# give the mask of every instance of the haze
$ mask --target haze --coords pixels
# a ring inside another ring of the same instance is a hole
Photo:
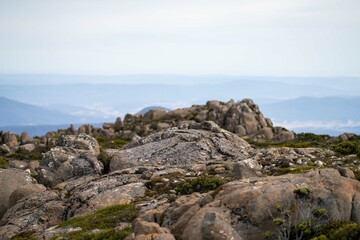
[[[213,0],[185,1],[150,1],[140,0],[136,1],[108,0],[104,1],[84,0],[66,0],[62,1],[46,0],[29,1],[23,0],[0,0],[0,73],[11,74],[66,74],[89,75],[154,74],[179,74],[184,75],[215,74],[253,76],[360,76],[360,30],[360,2],[356,0],[251,0],[217,1]]]

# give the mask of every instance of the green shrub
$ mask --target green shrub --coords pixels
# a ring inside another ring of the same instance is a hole
[[[334,151],[340,154],[345,155],[354,154],[358,154],[359,156],[360,152],[359,144],[358,142],[350,141],[344,141],[338,144],[335,144],[331,146]]]
[[[69,220],[65,221],[58,226],[63,227],[70,226],[75,227],[80,227],[84,230],[101,229],[115,228],[117,222],[132,222],[136,217],[139,211],[135,209],[135,204],[126,204],[122,205],[116,205],[101,209],[94,213],[89,215],[85,216],[70,218]]]
[[[112,229],[105,230],[101,231],[100,232],[95,234],[90,232],[75,231],[64,235],[67,239],[72,240],[119,240],[123,240],[129,235],[132,233],[132,228],[128,227],[119,232],[117,232]]]
[[[64,237],[73,240],[111,239],[124,239],[132,232],[131,228],[126,228],[119,232],[115,232],[114,229],[118,222],[125,222],[130,223],[137,217],[138,211],[135,207],[134,203],[130,204],[116,205],[104,208],[99,210],[92,214],[86,216],[74,217],[67,220],[61,223],[58,227],[68,227],[70,226],[74,228],[80,227],[82,231],[75,231],[55,237],[54,240],[58,237]],[[94,230],[99,228],[100,232],[95,234],[90,231]]]
[[[104,167],[104,174],[109,173],[110,169],[110,164],[112,157],[113,156],[110,156],[101,151],[97,158],[98,158],[99,161],[103,163]]]
[[[7,160],[1,157],[0,158],[0,168],[6,168],[7,166]]]
[[[24,232],[17,235],[11,238],[11,240],[37,240],[36,236],[35,238],[34,235],[34,231],[29,231],[31,232]]]
[[[130,142],[126,139],[114,139],[102,137],[97,137],[96,140],[97,140],[99,144],[102,149],[119,149],[123,147]]]
[[[306,186],[301,186],[303,187],[296,188],[293,192],[299,196],[301,198],[308,197],[311,192],[311,189],[310,188]]]
[[[176,192],[182,195],[190,194],[194,192],[206,192],[217,189],[220,186],[226,183],[227,181],[221,178],[213,176],[199,176],[199,177],[191,179],[187,179],[186,181],[181,183],[175,188]]]

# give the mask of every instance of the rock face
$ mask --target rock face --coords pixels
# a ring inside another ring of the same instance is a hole
[[[87,176],[61,183],[56,188],[61,192],[62,199],[66,200],[68,206],[66,218],[88,214],[105,207],[120,204],[128,203],[139,197],[143,196],[145,194],[146,188],[144,184],[140,179],[140,175],[132,175],[115,172],[101,177]]]
[[[280,217],[277,210],[280,206],[292,212],[291,219],[294,224],[311,219],[304,219],[304,215],[314,209],[326,209],[327,215],[330,220],[352,221],[360,223],[360,182],[346,177],[342,177],[336,169],[322,169],[313,171],[303,175],[287,175],[276,177],[254,178],[231,182],[223,186],[219,193],[213,198],[207,194],[195,194],[178,198],[175,202],[164,208],[159,207],[160,212],[156,209],[143,213],[139,219],[157,223],[159,226],[169,228],[174,235],[184,239],[262,239],[265,232],[270,231],[277,232],[272,219]]]
[[[40,162],[40,166],[37,170],[38,177],[38,181],[48,187],[53,187],[62,182],[72,178],[76,178],[85,175],[100,175],[103,170],[103,164],[97,160],[96,156],[99,154],[99,145],[95,139],[85,134],[79,134],[79,136],[72,136],[74,135],[60,137],[57,142],[59,146],[53,148],[44,154]]]
[[[63,217],[66,207],[64,203],[60,198],[58,191],[44,191],[42,192],[34,193],[20,200],[17,204],[7,211],[3,218],[1,222],[0,233],[3,239],[10,239],[15,235],[21,232],[37,231],[41,231],[50,226],[53,226],[60,223],[63,219]]]
[[[199,124],[185,124],[179,127],[166,130],[132,142],[123,150],[117,151],[113,156],[110,165],[110,170],[112,171],[134,167],[149,166],[182,166],[192,168],[198,164],[206,165],[220,163],[238,161],[248,158],[253,150],[249,144],[234,134],[222,129],[214,123],[209,121]]]
[[[0,220],[3,215],[4,215],[6,211],[9,207],[9,199],[11,195],[15,190],[24,186],[25,185],[31,184],[35,182],[29,174],[29,173],[21,170],[13,169],[0,169]]]

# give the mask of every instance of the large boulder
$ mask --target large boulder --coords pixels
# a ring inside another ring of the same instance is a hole
[[[25,185],[32,184],[36,182],[30,175],[28,172],[22,170],[14,169],[0,169],[0,220],[9,207],[9,199],[11,195],[15,190],[24,186]]]
[[[343,176],[335,169],[321,169],[311,171],[305,174],[271,177],[253,178],[230,182],[223,186],[213,199],[210,195],[196,193],[188,196],[181,197],[162,210],[162,218],[151,218],[148,212],[142,213],[139,218],[150,222],[155,221],[159,226],[169,228],[173,234],[184,240],[191,239],[262,239],[265,232],[269,231],[276,234],[278,230],[273,220],[278,217],[285,219],[284,212],[291,212],[289,221],[294,225],[304,221],[317,221],[313,213],[318,209],[326,213],[327,221],[352,221],[360,224],[360,182]]]
[[[12,149],[19,146],[19,143],[18,143],[16,135],[11,132],[7,132],[3,134],[2,137],[3,142],[11,149]]]
[[[86,151],[96,156],[100,154],[100,148],[98,143],[95,138],[83,133],[78,134],[80,135],[64,135],[60,137],[57,141],[57,146],[61,147],[65,147]]]
[[[41,232],[47,228],[58,224],[62,221],[66,208],[66,206],[60,198],[58,191],[41,191],[29,195],[19,201],[11,208],[7,211],[2,220],[0,226],[0,231],[1,239],[5,240],[10,239],[21,232]]]
[[[34,142],[34,139],[30,136],[28,132],[23,132],[21,135],[21,143],[22,145],[32,143]]]
[[[53,187],[62,182],[72,178],[77,178],[86,175],[101,175],[103,170],[103,165],[96,157],[99,152],[99,145],[95,139],[85,134],[79,134],[79,136],[63,136],[57,140],[58,146],[43,154],[43,156],[40,162],[40,166],[37,170],[38,177],[37,178],[39,182],[49,187]]]
[[[66,217],[78,216],[88,214],[102,208],[118,204],[123,204],[128,203],[140,197],[144,196],[146,189],[147,189],[141,180],[139,175],[131,174],[127,174],[120,172],[113,172],[113,173],[99,177],[91,176],[84,176],[80,178],[67,181],[59,184],[54,188],[59,190],[63,199],[67,202],[69,206]]]
[[[216,162],[223,163],[225,160],[231,162],[237,160],[242,160],[248,158],[253,150],[247,142],[234,134],[222,129],[214,123],[209,121],[199,124],[185,124],[176,128],[172,128],[129,143],[124,150],[120,150],[113,154],[110,165],[110,170],[113,171],[132,167],[149,166],[191,166],[195,164],[206,164],[210,162]]]

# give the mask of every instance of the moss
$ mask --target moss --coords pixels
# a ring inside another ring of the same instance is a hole
[[[274,218],[273,221],[274,224],[279,226],[284,224],[285,222],[286,221],[282,218]]]
[[[129,141],[128,139],[114,138],[116,139],[101,137],[97,137],[96,140],[97,140],[99,144],[102,149],[118,149],[123,148],[127,143],[128,145]]]
[[[348,222],[342,222],[338,221],[336,222],[332,222],[322,226],[321,227],[317,229],[317,233],[314,239],[313,237],[312,240],[356,240],[360,239],[360,224]]]
[[[32,231],[29,232],[27,232],[21,233],[11,238],[11,240],[35,240],[38,238],[34,237],[34,232]]]
[[[359,182],[360,180],[360,171],[358,170],[354,170],[353,172],[354,172],[355,177]]]
[[[276,168],[271,170],[269,174],[270,175],[278,176],[288,174],[296,174],[305,173],[312,169],[317,168],[318,168],[318,166],[312,165],[307,165],[303,166],[296,166],[288,168]]]
[[[360,147],[358,142],[354,141],[344,141],[338,144],[335,144],[331,145],[331,148],[336,152],[343,155],[355,154],[360,155]]]
[[[5,159],[1,157],[0,158],[0,168],[6,168],[8,163],[9,162]]]
[[[311,192],[311,189],[310,188],[306,186],[301,186],[303,187],[296,188],[293,192],[298,196],[301,198],[308,197]]]
[[[77,231],[66,234],[61,236],[57,236],[52,239],[56,239],[60,237],[65,237],[70,240],[122,240],[132,233],[132,229],[129,227],[130,228],[126,228],[119,232],[114,231],[116,230],[111,229],[100,231],[101,232],[95,234],[90,232],[85,232]]]
[[[102,229],[112,228],[115,227],[117,222],[130,222],[134,220],[139,212],[135,209],[135,204],[125,204],[123,205],[118,205],[112,206],[99,210],[93,214],[85,216],[70,218],[69,220],[65,221],[58,226],[63,227],[69,226],[75,227],[81,227],[83,230]]]
[[[118,222],[126,222],[130,223],[137,217],[138,211],[135,207],[134,203],[129,204],[116,205],[101,209],[92,214],[85,216],[71,218],[66,221],[62,222],[58,227],[70,227],[76,228],[78,227],[82,229],[81,231],[76,231],[65,234],[60,235],[53,238],[56,239],[59,237],[65,237],[69,239],[76,240],[104,239],[124,239],[132,232],[131,228],[126,228],[119,232],[115,232],[114,229]],[[94,230],[99,228],[100,232],[95,234],[90,231]]]
[[[175,188],[176,192],[181,195],[190,194],[194,192],[206,192],[217,189],[220,186],[228,182],[224,179],[214,176],[201,176],[192,179],[188,179],[184,182],[179,184],[179,186]]]
[[[103,163],[104,167],[104,174],[109,173],[110,169],[110,164],[112,157],[113,156],[108,155],[101,151],[97,158],[99,161]]]

